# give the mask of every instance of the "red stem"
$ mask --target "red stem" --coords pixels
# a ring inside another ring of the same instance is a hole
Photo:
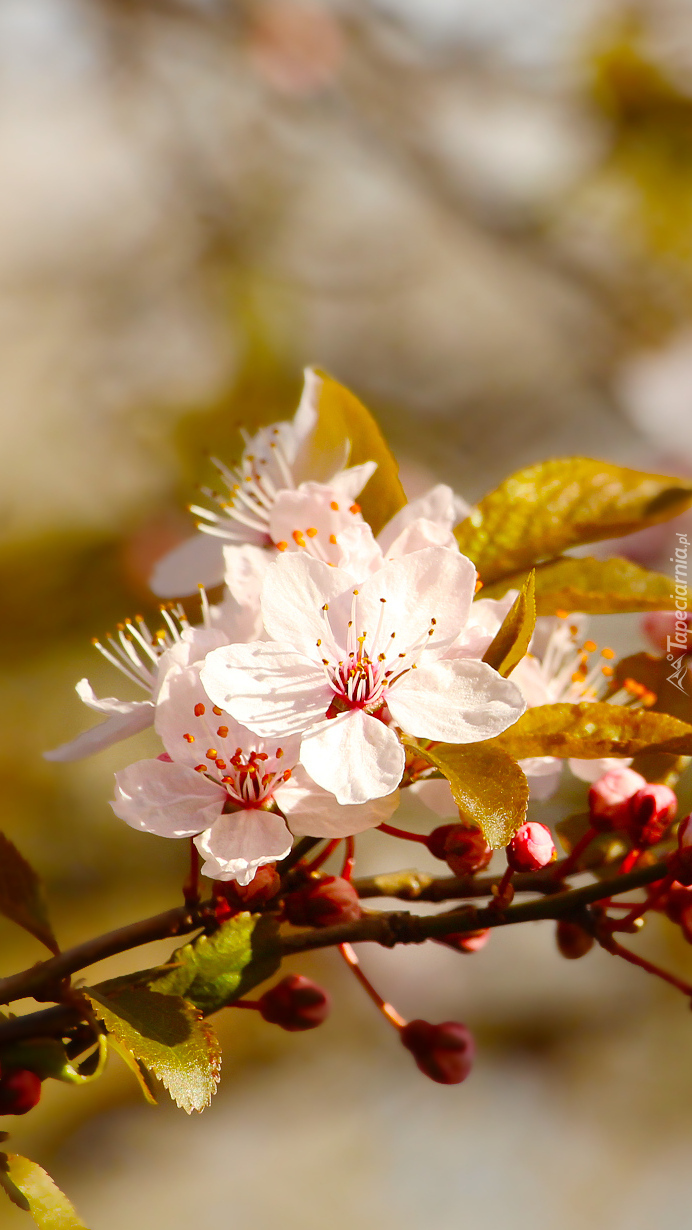
[[[378,827],[379,830],[395,837],[416,842],[427,845],[428,839],[426,835],[410,832],[382,822]]]
[[[627,915],[622,918],[617,925],[617,929],[624,929],[639,919],[647,912],[652,909],[668,889],[674,878],[672,874],[666,877],[658,884],[647,898],[645,902],[636,904]]]
[[[322,866],[338,846],[341,839],[334,839],[329,841],[320,853],[309,863],[301,864],[301,868],[304,872],[309,873],[315,871]]]
[[[200,872],[201,860],[193,838],[189,838],[189,853],[190,859],[188,876],[183,885],[183,894],[185,905],[190,908],[198,906],[200,902]]]
[[[590,827],[583,835],[576,844],[571,852],[556,874],[562,879],[567,875],[571,873],[581,856],[598,834],[598,830],[594,827]]]
[[[339,952],[368,995],[389,1022],[400,1031],[407,1023],[394,1007],[382,998],[369,981],[363,972],[356,953],[349,943],[344,943],[339,946]]]
[[[633,953],[614,940],[611,935],[606,938],[599,938],[602,947],[612,954],[620,957],[630,963],[663,980],[682,992],[687,997],[692,999],[692,986],[688,984],[643,958]]]
[[[355,861],[355,842],[353,836],[348,836],[345,840],[345,855],[341,875],[342,878],[350,882],[352,878]]]

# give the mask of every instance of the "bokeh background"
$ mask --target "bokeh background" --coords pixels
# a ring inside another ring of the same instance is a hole
[[[60,941],[65,945],[177,902],[185,857],[181,846],[129,831],[108,809],[113,771],[155,747],[148,735],[77,765],[46,764],[41,753],[90,723],[72,688],[86,674],[99,694],[127,693],[89,644],[126,615],[155,611],[146,583],[154,559],[191,531],[185,505],[208,475],[207,451],[231,460],[237,449],[236,428],[292,413],[306,362],[325,366],[373,407],[399,457],[410,494],[441,478],[472,500],[521,463],[571,451],[680,474],[692,473],[692,2],[663,0],[627,7],[609,0],[102,0],[0,0],[0,794],[3,828],[44,876]],[[479,1062],[466,1085],[446,1089],[426,1081],[332,953],[299,965],[333,992],[334,1015],[315,1035],[289,1036],[243,1012],[216,1018],[225,1052],[222,1088],[209,1112],[189,1119],[165,1100],[150,1109],[116,1057],[99,1083],[77,1090],[49,1082],[38,1110],[10,1123],[14,1147],[47,1165],[93,1230],[181,1230],[199,1222],[242,1229],[441,1230],[510,1224],[517,1230],[672,1230],[685,1223],[692,1193],[692,1020],[681,997],[600,951],[572,964],[558,957],[550,923],[498,932],[480,956],[461,956],[432,943],[410,950],[361,949],[365,968],[405,1015],[465,1019],[479,1037]],[[692,952],[664,922],[650,922],[641,947],[690,975]],[[401,844],[376,834],[359,842],[362,873],[412,862]],[[32,938],[0,921],[1,974],[42,957]],[[671,528],[626,543],[634,559],[666,568]],[[601,623],[597,633],[624,651],[644,645],[637,618]],[[583,787],[572,782],[545,819],[583,806]],[[28,1216],[2,1205],[0,1226],[26,1227]],[[171,950],[161,944],[138,954],[147,966]],[[102,975],[133,967],[125,957],[99,967]]]

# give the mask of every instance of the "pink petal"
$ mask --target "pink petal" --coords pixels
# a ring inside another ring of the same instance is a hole
[[[111,806],[116,815],[132,827],[164,837],[173,838],[190,837],[211,826],[220,814],[226,799],[226,792],[222,787],[193,770],[178,764],[153,759],[136,762],[115,775],[116,797]]]
[[[317,641],[325,638],[325,622],[322,608],[336,599],[338,595],[351,588],[353,583],[350,575],[306,554],[285,552],[268,571],[262,591],[262,610],[265,626],[270,637],[278,641],[284,641],[318,662],[323,655],[318,652]]]
[[[400,783],[405,763],[405,753],[394,731],[378,720],[358,709],[354,709],[326,722],[315,731],[302,739],[300,760],[313,780],[336,796],[337,802],[345,805],[360,804],[391,794]]]
[[[220,816],[209,830],[199,835],[195,840],[195,845],[205,859],[201,872],[208,877],[225,881],[236,881],[243,886],[251,883],[257,869],[264,864],[281,860],[289,854],[292,844],[292,836],[282,818],[274,813],[259,809],[250,809]]]
[[[99,752],[122,740],[139,733],[153,724],[155,707],[151,701],[133,702],[117,702],[118,709],[105,721],[80,734],[74,739],[42,754],[47,761],[69,762],[75,761]],[[104,707],[107,701],[100,701]]]
[[[513,683],[482,662],[471,659],[453,659],[431,662],[408,672],[388,694],[388,706],[394,720],[411,735],[457,743],[472,743],[495,737],[517,721],[526,708],[523,698]]]
[[[357,834],[388,820],[397,808],[399,801],[399,793],[396,789],[391,794],[360,804],[345,806],[338,803],[333,793],[324,789],[311,779],[302,766],[298,765],[289,780],[275,791],[275,800],[288,819],[294,835],[323,836],[333,838]]]
[[[323,671],[290,646],[267,642],[257,642],[246,645],[235,645],[216,650],[208,656],[201,671],[201,680],[208,697],[245,726],[264,737],[281,737],[301,733],[323,719],[333,698],[333,693],[326,681]]]
[[[171,598],[196,593],[199,585],[211,588],[222,582],[224,569],[223,563],[222,542],[208,534],[198,533],[180,544],[157,561],[149,582],[150,588],[158,597]]]

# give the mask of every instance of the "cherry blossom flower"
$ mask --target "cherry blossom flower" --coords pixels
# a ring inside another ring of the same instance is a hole
[[[284,555],[268,570],[262,593],[262,615],[270,641],[223,647],[208,654],[200,676],[211,701],[265,738],[302,736],[300,760],[312,778],[347,806],[389,795],[398,785],[404,768],[404,751],[394,725],[415,736],[459,742],[477,742],[501,733],[519,717],[526,706],[516,686],[480,661],[445,656],[469,616],[476,580],[475,566],[458,552],[439,547],[428,547],[387,563],[356,586],[351,574],[303,554]]]
[[[224,580],[224,554],[226,572],[233,561],[223,549],[249,545],[261,549],[312,549],[312,540],[322,523],[322,541],[312,552],[324,559],[324,542],[348,521],[348,514],[358,495],[377,467],[373,461],[345,469],[351,442],[345,438],[330,451],[316,450],[314,443],[321,378],[313,369],[307,369],[301,402],[292,422],[279,422],[260,429],[251,437],[244,433],[245,449],[237,467],[231,468],[214,459],[225,494],[204,490],[213,508],[193,505],[190,510],[199,517],[199,532],[159,560],[150,582],[152,590],[161,597],[176,597],[194,592],[199,583],[211,588]]]
[[[300,739],[294,736],[279,740],[262,739],[210,704],[199,680],[199,666],[170,669],[162,685],[156,715],[156,727],[166,750],[165,758],[138,761],[116,774],[116,797],[111,805],[116,815],[134,828],[171,838],[192,837],[204,858],[203,873],[211,878],[249,884],[259,866],[285,858],[291,847],[294,835],[337,837],[351,835],[378,824],[390,817],[398,803],[396,795],[360,806],[340,807],[334,796],[314,783],[298,763]]]

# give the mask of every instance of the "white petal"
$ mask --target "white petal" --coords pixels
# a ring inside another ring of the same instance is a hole
[[[228,592],[240,607],[249,608],[254,611],[259,609],[262,586],[269,566],[277,557],[275,550],[248,544],[224,546],[223,553],[225,573],[224,580]]]
[[[236,881],[243,886],[249,884],[260,866],[283,859],[290,851],[293,838],[281,816],[259,808],[221,815],[211,829],[199,835],[195,840],[195,845],[205,859],[201,872],[208,877],[225,881]]]
[[[135,706],[143,702],[124,701],[114,697],[96,698],[91,686],[86,678],[78,681],[75,687],[77,693],[82,702],[95,711],[109,715],[116,714],[129,714]]]
[[[423,496],[411,501],[396,513],[380,533],[378,540],[385,554],[389,554],[389,550],[397,537],[414,521],[421,518],[434,522],[446,529],[451,530],[469,513],[471,507],[453,492],[451,488],[444,484],[437,484]]]
[[[387,702],[394,720],[411,735],[457,743],[471,743],[494,737],[512,725],[527,708],[520,692],[509,679],[504,679],[494,670],[480,661],[468,659],[446,661],[435,661],[408,672],[388,694]]]
[[[361,710],[350,710],[324,723],[315,732],[304,737],[301,746],[301,761],[312,779],[335,795],[338,802],[345,805],[359,804],[391,794],[399,784],[404,770],[405,758],[404,750],[393,730]]]
[[[483,599],[473,601],[467,623],[449,650],[449,656],[458,657],[482,657],[502,625],[518,594],[517,590],[511,590],[499,600]],[[514,683],[519,686],[515,678]]]
[[[631,758],[602,758],[598,759],[569,759],[568,763],[571,771],[578,779],[590,783],[597,781],[604,774],[613,768],[627,766],[632,763]]]
[[[289,646],[268,642],[255,642],[247,645],[235,645],[218,649],[209,654],[201,671],[201,680],[207,695],[212,701],[248,728],[265,737],[284,736],[301,733],[323,719],[334,696],[321,669]]]
[[[285,641],[317,662],[322,656],[317,649],[317,641],[325,638],[325,624],[322,608],[347,590],[350,594],[353,583],[350,575],[308,555],[286,552],[268,570],[262,593],[262,610],[265,626],[270,637],[278,641]]]
[[[336,494],[338,499],[351,503],[356,499],[377,469],[377,464],[373,461],[368,461],[343,470],[332,477],[329,484]]]
[[[363,521],[357,521],[338,533],[337,538],[335,562],[342,571],[347,572],[355,583],[381,568],[384,562],[384,557],[369,525]]]
[[[198,533],[180,544],[157,561],[149,581],[150,588],[158,597],[171,598],[196,593],[199,585],[209,589],[223,582],[224,567],[221,541],[207,534]]]
[[[377,572],[358,584],[357,619],[359,633],[367,632],[366,649],[372,658],[384,651],[389,655],[395,645],[402,652],[415,643],[426,644],[439,651],[455,639],[468,617],[475,588],[476,570],[472,563],[458,552],[436,547],[429,547],[385,564]],[[332,627],[345,627],[350,615],[353,585],[345,593],[333,601]],[[427,637],[433,618],[435,622],[433,637]],[[381,632],[375,644],[374,639],[378,626]]]
[[[559,785],[562,769],[562,761],[554,757],[532,757],[523,759],[518,762],[529,782],[531,798],[542,800],[551,797]]]
[[[316,440],[319,419],[318,408],[323,382],[322,378],[313,368],[306,368],[304,374],[305,381],[301,400],[291,426],[293,445],[291,467],[296,484],[308,479],[326,482],[346,466],[350,450],[350,441],[344,436],[333,441],[329,447],[325,447],[323,441]]]
[[[422,779],[412,784],[409,789],[424,806],[442,818],[452,818],[458,816],[458,809],[453,797],[449,783],[443,779]]]
[[[134,828],[168,838],[190,837],[211,826],[220,814],[226,799],[226,792],[222,787],[191,769],[169,762],[153,759],[136,762],[115,775],[116,797],[111,806],[116,815]]]
[[[43,753],[44,759],[50,761],[69,762],[78,760],[103,750],[122,740],[139,733],[153,724],[155,707],[151,701],[141,702],[116,702],[119,707],[107,720],[84,732],[67,742],[50,751]],[[107,700],[99,703],[105,705]]]
[[[388,820],[397,808],[399,801],[399,793],[397,789],[390,794],[358,805],[343,806],[338,803],[333,793],[324,789],[311,779],[302,766],[298,765],[289,780],[275,791],[274,796],[278,805],[288,818],[292,832],[296,835],[322,836],[331,838],[353,835],[374,827]]]
[[[435,546],[458,551],[458,545],[451,530],[432,521],[422,518],[418,518],[405,527],[385,552],[387,559],[395,559],[426,547]]]

